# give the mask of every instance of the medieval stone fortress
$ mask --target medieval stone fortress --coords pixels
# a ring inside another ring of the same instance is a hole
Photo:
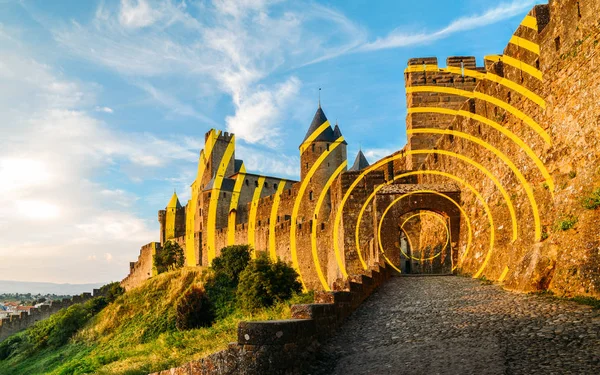
[[[204,148],[200,153],[196,178],[191,184],[191,199],[183,206],[175,193],[164,210],[159,211],[160,241],[143,246],[138,261],[131,264],[130,274],[122,283],[128,290],[154,275],[152,257],[166,241],[175,241],[185,249],[186,266],[207,266],[225,245],[246,244],[292,264],[306,289],[331,291],[338,280],[365,273],[380,263],[404,273],[461,273],[505,282],[511,288],[530,291],[541,287],[598,294],[599,278],[597,247],[597,215],[576,203],[591,194],[599,181],[597,158],[597,133],[596,97],[593,91],[598,77],[595,67],[597,38],[596,2],[551,1],[549,5],[535,5],[514,33],[502,54],[484,57],[484,66],[477,67],[475,56],[450,56],[443,67],[434,57],[409,59],[405,72],[408,144],[391,155],[369,163],[360,151],[350,166],[341,127],[330,123],[323,108],[318,107],[304,139],[298,140],[300,157],[300,182],[251,173],[235,155],[235,135],[213,129],[206,134]],[[576,220],[578,231],[555,229],[567,220]],[[569,186],[576,182],[578,191]]]
[[[404,66],[407,144],[379,160],[367,160],[362,151],[348,156],[342,125],[328,121],[327,104],[319,102],[303,139],[297,139],[300,162],[300,181],[252,173],[236,153],[236,135],[216,129],[206,132],[188,202],[181,202],[175,192],[159,215],[158,241],[144,245],[121,285],[123,298],[108,306],[97,337],[109,332],[115,319],[126,327],[140,312],[122,302],[129,296],[147,310],[161,303],[171,310],[154,310],[162,325],[191,289],[210,286],[210,272],[204,272],[229,245],[250,245],[252,259],[263,253],[273,261],[282,260],[292,266],[310,302],[287,302],[285,315],[258,321],[236,316],[235,341],[208,352],[195,352],[183,362],[163,362],[154,375],[179,374],[510,374],[600,374],[600,198],[600,1],[552,0],[546,5],[535,5],[524,17],[502,51],[491,56],[449,56],[444,63],[433,57],[411,58]],[[152,358],[164,343],[163,355],[198,344],[192,330],[208,329],[209,341],[217,340],[219,329],[193,327],[171,336],[143,315],[149,334],[154,334]],[[56,311],[44,307],[30,317],[26,313],[0,321],[0,342]],[[183,249],[185,267],[159,275],[155,260],[171,241]],[[141,335],[135,345],[144,346],[146,330],[127,328],[126,335]],[[93,298],[89,294],[61,303],[65,306]],[[209,297],[193,307],[211,306]],[[400,124],[390,125],[389,132],[400,132]],[[117,342],[119,354],[127,344]],[[0,345],[0,357],[9,355]]]

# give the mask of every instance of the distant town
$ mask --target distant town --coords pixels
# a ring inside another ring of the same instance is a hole
[[[26,293],[25,294],[17,293],[7,293],[5,294],[0,294],[0,319],[7,318],[13,315],[19,315],[23,312],[30,313],[32,308],[39,308],[44,305],[49,305],[54,301],[61,301],[66,298],[70,298],[73,296],[67,295],[45,294],[46,295]]]

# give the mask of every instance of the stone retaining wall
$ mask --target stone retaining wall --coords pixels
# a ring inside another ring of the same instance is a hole
[[[74,296],[70,299],[64,299],[60,301],[54,301],[49,305],[43,305],[38,308],[31,308],[29,313],[24,311],[19,314],[21,315],[12,315],[9,317],[0,319],[0,342],[1,342],[10,336],[32,326],[37,322],[48,318],[62,309],[67,308],[75,304],[85,302],[91,299],[93,296],[96,297],[100,294],[98,289],[94,289],[94,293],[84,293],[78,296]]]
[[[208,356],[200,360],[191,362],[179,367],[155,373],[150,375],[260,375],[264,374],[277,375],[300,374],[314,357],[321,343],[332,334],[355,309],[376,289],[391,277],[394,271],[384,266],[379,265],[368,271],[368,275],[350,276],[348,281],[336,283],[334,292],[316,292],[314,304],[293,305],[291,309],[291,320],[239,322],[237,343],[231,343],[227,349]]]

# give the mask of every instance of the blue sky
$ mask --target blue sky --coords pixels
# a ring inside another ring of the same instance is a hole
[[[187,200],[204,134],[212,127],[236,133],[238,158],[244,158],[249,171],[298,179],[298,147],[316,109],[319,86],[324,111],[332,123],[337,120],[349,144],[348,153],[352,163],[360,144],[371,162],[402,147],[406,143],[403,71],[410,57],[437,56],[442,67],[451,55],[475,55],[481,65],[483,55],[500,53],[527,11],[538,2],[528,0],[497,2],[479,0],[428,2],[389,0],[306,1],[262,0],[184,0],[58,1],[0,0],[0,219],[0,279],[82,283],[122,279],[128,271],[128,262],[136,259],[141,245],[158,239],[157,211],[165,206],[175,188],[183,201]]]

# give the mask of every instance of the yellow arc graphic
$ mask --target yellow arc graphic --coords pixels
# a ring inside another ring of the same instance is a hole
[[[300,187],[297,197],[296,197],[292,213],[290,228],[290,250],[292,258],[292,264],[294,268],[298,272],[300,280],[305,290],[306,286],[303,280],[299,266],[296,245],[296,225],[298,212],[304,193],[311,178],[326,158],[332,152],[344,141],[344,137],[340,136],[337,140],[332,143],[327,151],[323,152],[313,165],[303,180]]]
[[[542,72],[538,69],[526,63],[507,55],[491,55],[483,57],[486,60],[497,62],[501,61],[506,64],[523,71],[528,74],[541,81],[543,81],[543,76]]]
[[[269,251],[270,257],[273,262],[277,261],[276,246],[276,237],[275,230],[277,219],[278,208],[280,203],[282,193],[284,189],[286,184],[286,180],[281,179],[279,183],[277,190],[273,198],[273,202],[269,222]]]
[[[236,222],[237,214],[239,199],[241,191],[246,174],[242,172],[239,172],[236,178],[236,180],[232,194],[230,203],[228,221],[228,245],[235,245],[235,238]]]
[[[530,147],[511,131],[495,122],[484,117],[467,111],[461,110],[456,111],[451,109],[436,107],[414,107],[408,109],[407,114],[418,113],[432,113],[445,114],[453,116],[460,116],[474,120],[485,124],[500,132],[506,136],[519,146],[532,160],[540,171],[546,182],[553,197],[554,194],[555,186],[551,176],[543,163]]]
[[[411,248],[412,251],[413,248],[412,243],[408,234],[404,229],[404,225],[411,219],[418,216],[429,216],[440,222],[444,228],[446,235],[446,241],[444,247],[445,249],[450,242],[450,231],[448,227],[448,223],[442,218],[440,214],[434,212],[428,211],[422,211],[409,217],[400,225],[400,229],[404,232]],[[408,258],[415,260],[432,260],[439,256],[442,250],[437,254],[428,258],[416,258],[412,256],[408,256],[400,246],[400,251]],[[386,211],[382,216],[382,220],[387,212],[387,208]]]
[[[478,191],[473,186],[450,174],[444,172],[434,171],[418,171],[413,173],[426,172],[425,174],[441,175],[442,176],[453,179],[458,182],[462,182],[466,187],[474,193],[477,199],[483,206],[489,221],[490,229],[490,246],[483,263],[473,277],[476,278],[482,274],[488,263],[491,258],[493,251],[495,239],[495,229],[492,215],[488,205]],[[420,191],[411,192],[404,194],[399,197],[392,202],[394,204],[404,198],[404,197],[419,193],[428,192],[427,190],[418,190]],[[378,243],[380,251],[384,252],[381,243],[380,231],[383,218],[378,222]],[[466,250],[461,259],[465,258],[467,254]]]
[[[534,221],[535,240],[539,242],[541,239],[541,219],[540,221],[538,206],[532,189],[529,183],[513,162],[502,152],[488,143],[479,139],[469,134],[451,130],[429,129],[425,128],[423,129],[416,129],[408,130],[406,134],[414,134],[418,133],[429,134],[447,134],[466,139],[475,143],[485,148],[493,153],[501,159],[511,170],[519,181],[526,193],[531,204]]]
[[[209,208],[207,224],[207,257],[208,263],[209,265],[216,256],[215,241],[216,233],[216,224],[217,208],[219,200],[220,192],[225,173],[234,152],[235,140],[235,136],[232,136],[230,140],[223,156],[219,163],[219,167],[214,178],[209,205]]]
[[[199,194],[201,194],[201,187],[200,185],[208,162],[217,139],[222,132],[211,129],[208,134],[204,150],[201,151],[198,166],[196,179],[192,184],[192,192],[191,197],[186,208],[186,237],[185,241],[186,265],[194,268],[197,264],[195,253],[195,216],[197,209],[197,203]]]
[[[524,122],[543,138],[548,145],[552,144],[550,136],[537,122],[518,109],[503,101],[483,93],[474,91],[474,92],[449,87],[429,86],[412,86],[406,88],[406,93],[420,93],[429,92],[442,93],[478,99],[485,101],[505,110]]]
[[[325,121],[322,125],[313,132],[306,140],[306,141],[301,144],[300,149],[301,155],[308,147],[321,133],[327,129],[330,125],[329,121]]]
[[[463,76],[472,77],[481,80],[488,80],[499,84],[524,96],[544,109],[546,108],[546,103],[544,99],[527,88],[515,82],[490,72],[485,72],[485,73],[470,69],[450,66],[445,68],[440,68],[436,65],[432,64],[428,64],[424,65],[413,65],[409,66],[405,69],[405,73],[426,72],[445,72]]]
[[[255,259],[257,255],[257,251],[255,247],[255,241],[256,219],[258,209],[258,205],[261,195],[265,180],[265,176],[260,176],[258,180],[258,186],[255,188],[249,214],[248,225],[248,243],[252,250],[252,258]]]
[[[317,247],[317,239],[316,232],[318,215],[324,200],[332,184],[335,180],[347,166],[347,160],[345,160],[334,172],[329,178],[319,196],[314,212],[314,218],[311,230],[311,247],[313,259],[318,276],[322,286],[327,291],[331,290],[323,273],[321,267],[318,256]]]
[[[429,154],[432,153],[454,157],[466,162],[474,166],[484,173],[487,177],[491,179],[502,194],[504,199],[507,203],[511,217],[513,232],[513,243],[518,237],[518,223],[512,201],[508,194],[497,178],[488,170],[480,164],[462,155],[448,151],[442,150],[410,150],[405,153],[405,155]],[[355,240],[356,250],[358,254],[359,260],[366,271],[367,268],[366,263],[362,257],[362,252],[360,247],[359,236],[360,224],[365,210],[369,203],[384,186],[389,185],[398,179],[413,175],[418,175],[413,172],[407,172],[396,176],[390,181],[385,184],[377,186],[365,201],[361,208],[357,217],[357,222],[355,232]],[[460,184],[465,180],[459,179]]]

